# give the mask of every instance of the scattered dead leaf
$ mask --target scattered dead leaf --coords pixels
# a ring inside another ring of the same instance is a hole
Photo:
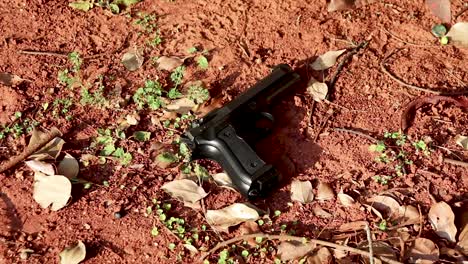
[[[138,69],[142,66],[144,61],[144,57],[142,55],[139,51],[135,49],[131,49],[130,51],[126,52],[123,56],[121,61],[122,63],[128,71],[134,71]]]
[[[452,26],[446,36],[448,37],[450,41],[456,44],[466,47],[468,47],[468,22],[459,22]]]
[[[195,102],[193,100],[186,98],[182,98],[174,100],[164,108],[168,109],[167,110],[181,114],[186,114],[195,108],[196,106]]]
[[[79,172],[79,164],[77,160],[74,157],[67,153],[61,162],[59,163],[58,168],[58,174],[66,177],[70,179],[76,178]]]
[[[458,238],[458,242],[457,245],[463,253],[467,256],[468,256],[468,211],[465,211],[462,215],[462,219],[460,229],[461,231]]]
[[[317,206],[313,208],[313,211],[314,215],[315,215],[322,218],[331,218],[333,215],[328,212],[324,210],[319,206]]]
[[[427,264],[431,264],[439,260],[439,251],[437,247],[431,240],[424,238],[416,238],[414,242],[412,243],[410,247],[406,258],[409,263]]]
[[[214,180],[219,186],[231,189],[237,191],[231,179],[228,174],[223,172],[224,173],[219,173],[212,175],[212,177]]]
[[[58,175],[49,176],[40,172],[36,172],[34,176],[34,185],[33,198],[42,208],[46,208],[52,204],[51,210],[56,211],[64,207],[68,202],[71,196],[71,188],[72,186],[70,180],[64,176]]]
[[[352,222],[346,223],[341,225],[338,229],[341,232],[347,232],[363,230],[364,228],[368,223],[365,221],[354,221],[356,222]]]
[[[459,107],[464,108],[468,108],[468,100],[461,98],[456,98],[445,96],[436,95],[434,96],[427,96],[418,98],[408,104],[402,114],[401,119],[401,127],[404,132],[410,127],[411,123],[415,116],[416,110],[420,108],[426,104],[436,104],[443,101],[451,103]]]
[[[309,264],[329,264],[333,262],[333,258],[332,255],[328,249],[329,248],[323,247],[320,248],[320,249],[311,256],[307,257],[307,259],[306,263]]]
[[[277,252],[277,256],[283,261],[287,261],[296,259],[301,258],[307,254],[315,248],[315,245],[310,243],[303,243],[296,241],[283,241],[278,245]]]
[[[451,9],[450,0],[426,0],[425,2],[427,6],[433,14],[439,18],[440,18],[443,23],[448,23],[448,25],[451,21]]]
[[[183,245],[191,254],[192,255],[198,254],[199,252],[197,248],[192,245],[188,244],[183,244]]]
[[[337,197],[340,202],[343,206],[348,207],[352,206],[356,203],[354,199],[350,196],[346,194],[341,190],[340,193],[337,194]]]
[[[457,231],[457,229],[454,223],[455,216],[451,208],[447,203],[443,202],[438,202],[440,203],[433,204],[430,209],[428,214],[428,218],[434,229],[437,235],[450,241],[451,242],[456,242],[455,238]]]
[[[56,159],[60,153],[65,142],[64,140],[58,137],[57,137],[51,141],[42,148],[35,153],[28,157],[30,159],[39,160],[52,159]],[[28,146],[29,147],[36,144],[46,137],[47,133],[37,128],[35,128],[32,133],[31,139],[30,140]]]
[[[47,175],[55,175],[55,170],[53,165],[52,164],[41,161],[33,160],[27,160],[29,161],[25,161],[25,163],[29,168],[35,172],[39,172],[43,173]]]
[[[397,255],[395,250],[388,244],[382,241],[373,241],[372,243],[372,247],[374,256],[383,257],[397,261]],[[359,244],[359,248],[362,250],[367,251],[369,250],[369,245],[368,241],[365,241]],[[366,263],[370,263],[370,262],[368,257],[363,257],[362,260]]]
[[[319,82],[313,78],[311,78],[307,87],[307,93],[312,96],[313,100],[319,102],[325,100],[328,93],[328,87],[326,83]]]
[[[202,187],[198,186],[194,181],[186,179],[182,179],[180,180],[175,180],[165,184],[160,188],[168,193],[171,197],[176,198],[184,202],[194,203],[204,198],[207,194]]]
[[[291,200],[300,202],[300,203],[304,204],[309,203],[313,201],[314,197],[312,190],[312,184],[308,181],[302,181],[294,180],[291,185]]]
[[[320,182],[319,183],[317,189],[317,194],[316,199],[319,200],[325,201],[334,199],[335,195],[333,191],[333,190],[328,183]]]
[[[400,204],[394,199],[388,196],[379,195],[371,198],[367,200],[367,203],[376,209],[383,214],[386,218],[394,218],[398,217],[400,208]]]
[[[347,49],[343,49],[341,50],[333,51],[329,51],[319,56],[318,57],[311,65],[312,69],[317,70],[315,71],[323,70],[327,69],[333,66],[336,62],[338,57],[343,54],[346,50]]]
[[[451,258],[456,260],[456,263],[461,263],[466,264],[466,261],[468,261],[468,258],[463,256],[463,254],[460,250],[444,247],[443,246],[440,250],[440,255],[445,255],[450,257]]]
[[[60,254],[61,264],[77,264],[84,260],[86,256],[86,248],[83,242],[79,240],[76,244],[63,250]]]
[[[401,225],[408,225],[415,224],[419,224],[420,220],[420,215],[418,210],[416,207],[409,205],[407,206],[400,206],[398,215],[401,220]]]
[[[178,57],[172,56],[174,57],[162,56],[158,58],[156,62],[159,70],[173,71],[176,68],[180,66],[184,63],[184,59]]]
[[[457,145],[461,146],[462,147],[466,150],[468,150],[468,137],[466,136],[458,135],[455,140]]]
[[[137,125],[139,123],[140,119],[140,117],[138,113],[131,113],[133,114],[129,114],[126,116],[126,120],[127,124],[132,126],[133,125]]]
[[[16,75],[4,72],[0,72],[0,83],[5,85],[8,86],[15,86],[19,84],[25,80]]]
[[[246,221],[253,221],[258,220],[259,216],[258,212],[245,204],[241,203],[235,203],[233,204],[218,210],[207,210],[206,215],[206,220],[212,225],[219,229],[223,230],[227,230],[230,226],[234,226]]]

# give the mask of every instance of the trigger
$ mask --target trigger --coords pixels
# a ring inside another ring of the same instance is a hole
[[[262,112],[260,113],[259,113],[257,118],[255,122],[255,126],[258,132],[264,134],[270,133],[272,131],[274,124],[274,116],[267,112]]]

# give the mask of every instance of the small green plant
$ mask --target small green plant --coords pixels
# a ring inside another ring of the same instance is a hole
[[[95,139],[91,145],[91,147],[95,148],[97,147],[101,147],[100,156],[111,156],[117,158],[121,164],[125,166],[129,164],[132,160],[132,155],[128,152],[127,152],[121,147],[117,147],[115,146],[117,139],[113,137],[112,129],[98,129],[99,135]],[[115,134],[121,137],[121,131],[115,130]]]
[[[206,57],[202,55],[199,55],[196,60],[199,68],[203,70],[207,70],[209,66],[209,63]]]
[[[218,264],[226,264],[229,257],[229,251],[226,249],[223,250],[219,253]]]
[[[187,49],[187,51],[189,54],[193,54],[193,53],[197,52],[197,48],[195,47],[191,47]]]
[[[413,142],[413,145],[416,150],[416,154],[418,154],[420,151],[424,153],[424,155],[429,156],[430,154],[430,152],[427,145],[423,140],[420,140],[416,142]]]
[[[133,96],[133,100],[137,105],[138,108],[141,109],[147,106],[152,110],[158,109],[164,104],[161,98],[162,92],[162,86],[158,81],[154,80],[146,80],[144,87],[137,88],[137,90]]]
[[[68,58],[72,66],[71,70],[67,69],[60,70],[57,77],[60,83],[65,84],[68,88],[72,88],[74,85],[79,84],[81,85],[81,80],[79,71],[80,71],[83,60],[78,52],[74,51],[74,52],[69,53]]]
[[[174,84],[174,88],[178,88],[176,87],[181,84],[183,80],[185,70],[185,66],[181,65],[181,66],[176,67],[172,73],[171,72],[170,78],[171,80]]]
[[[134,22],[135,24],[140,26],[143,31],[147,33],[151,33],[157,30],[156,19],[157,19],[156,15],[152,14],[139,13],[137,14],[139,18]]]
[[[175,99],[179,98],[183,96],[182,93],[181,93],[175,88],[171,88],[173,89],[170,89],[167,95],[169,99]]]
[[[373,177],[374,181],[383,185],[387,185],[390,179],[391,181],[392,177],[391,176],[383,175],[377,175]]]
[[[5,138],[9,135],[11,134],[15,138],[17,138],[24,134],[30,133],[34,128],[40,124],[39,122],[32,120],[28,118],[21,119],[22,115],[23,116],[22,112],[15,112],[14,116],[13,117],[13,122],[6,126],[4,125],[0,125],[0,140]]]
[[[62,98],[64,99],[59,98],[57,99],[55,99],[52,104],[52,114],[54,117],[58,117],[62,115],[68,120],[71,120],[72,116],[70,114],[69,116],[70,109],[73,104],[72,100],[67,98],[68,99]]]
[[[161,44],[162,42],[162,38],[158,29],[153,35],[149,41],[148,42],[149,45],[153,47],[155,47]]]
[[[78,72],[80,69],[83,61],[79,53],[75,51],[76,52],[71,52],[68,56],[68,58],[72,65],[72,71],[74,72]]]
[[[200,85],[193,85],[188,88],[187,93],[188,98],[192,100],[197,104],[201,104],[208,100],[210,98],[209,91],[202,86]]]
[[[388,229],[388,225],[386,220],[382,219],[378,226],[379,229],[383,231],[386,231]]]

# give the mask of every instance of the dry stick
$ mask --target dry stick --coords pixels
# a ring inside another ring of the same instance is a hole
[[[22,153],[18,155],[13,157],[6,162],[0,165],[0,173],[1,173],[15,166],[19,163],[24,160],[28,157],[33,154],[55,138],[61,136],[63,136],[62,135],[61,131],[54,127],[51,131],[47,133],[43,139],[38,142],[27,147]]]
[[[342,128],[333,128],[333,130],[341,132],[345,132],[357,135],[365,138],[373,142],[378,142],[378,140],[370,136],[358,131]]]
[[[21,50],[17,52],[21,54],[32,55],[41,55],[50,56],[63,57],[67,58],[69,56],[66,54],[58,53],[54,52],[40,51],[22,50]]]
[[[468,6],[464,8],[454,16],[454,20],[455,20],[465,12],[468,11]]]
[[[365,229],[368,242],[369,251],[370,257],[369,255],[370,264],[374,264],[373,251],[372,241],[371,232],[368,224],[366,221]]]
[[[288,240],[295,241],[303,243],[306,238],[288,235],[273,235],[261,233],[252,234],[239,236],[220,243],[199,258],[198,262],[202,263],[205,258],[211,254],[222,248],[239,241],[258,237],[265,238],[269,240],[277,239],[278,240]],[[308,243],[316,244],[337,249],[351,252],[352,253],[359,254],[364,256],[371,257],[370,253],[362,250],[326,241],[314,239],[310,239],[312,240],[307,240]],[[379,260],[387,263],[394,264],[402,264],[401,262],[393,260],[383,256],[373,257],[374,260]]]
[[[333,89],[338,76],[344,66],[345,63],[355,54],[362,48],[363,48],[367,47],[368,43],[368,41],[363,41],[356,46],[342,59],[338,65],[336,70],[330,79],[328,87],[329,87],[329,90],[327,94],[326,99],[329,100],[329,96]]]
[[[403,86],[409,88],[419,91],[425,92],[438,95],[444,94],[447,95],[460,95],[467,94],[468,90],[466,91],[456,92],[452,92],[448,93],[437,91],[430,89],[413,85],[406,83],[388,71],[384,64],[385,64],[390,57],[400,49],[396,48],[398,49],[393,50],[389,55],[384,58],[380,64],[381,70],[381,71],[387,75],[393,80]]]
[[[467,167],[468,167],[468,162],[461,161],[457,160],[449,159],[450,158],[445,158],[442,160],[446,163],[447,163],[460,166]]]

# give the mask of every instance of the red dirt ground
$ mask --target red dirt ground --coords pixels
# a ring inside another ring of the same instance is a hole
[[[314,103],[304,88],[298,88],[294,96],[285,100],[273,109],[281,121],[269,144],[271,152],[287,156],[289,169],[294,179],[311,180],[315,187],[320,180],[329,183],[337,194],[342,189],[359,201],[390,189],[403,188],[409,192],[404,203],[419,206],[425,216],[433,200],[466,206],[468,185],[468,168],[442,162],[444,157],[468,161],[468,153],[455,144],[455,135],[468,135],[468,113],[462,109],[447,103],[425,106],[418,110],[407,135],[412,141],[431,137],[435,146],[429,157],[414,156],[408,174],[394,179],[386,186],[372,180],[372,176],[388,173],[388,166],[374,162],[374,155],[368,151],[369,140],[354,134],[336,131],[332,128],[348,128],[381,139],[385,131],[398,131],[405,106],[424,93],[403,87],[380,70],[381,60],[396,48],[403,48],[388,60],[387,69],[403,81],[414,85],[447,91],[467,89],[468,50],[450,45],[441,47],[430,32],[432,25],[439,22],[424,5],[423,1],[379,1],[355,10],[328,13],[326,1],[243,1],[237,0],[219,1],[144,1],[133,6],[128,14],[115,15],[97,6],[86,13],[68,8],[68,1],[41,1],[7,0],[0,3],[0,72],[13,73],[28,81],[13,87],[0,85],[0,124],[7,124],[15,111],[22,111],[25,116],[37,119],[45,129],[57,126],[62,130],[66,142],[64,151],[77,157],[86,152],[98,128],[108,127],[135,109],[134,105],[116,109],[105,110],[79,105],[79,91],[73,94],[57,82],[57,72],[69,65],[65,57],[21,54],[21,50],[45,51],[66,54],[77,50],[85,59],[81,72],[83,79],[94,82],[99,74],[115,77],[106,79],[105,85],[110,90],[118,84],[122,87],[122,98],[129,96],[148,79],[167,76],[152,64],[150,58],[156,56],[188,55],[186,50],[193,46],[208,50],[209,70],[197,70],[195,63],[189,64],[184,81],[203,80],[214,97],[222,92],[232,99],[268,73],[270,68],[281,62],[301,70],[304,80],[313,75],[318,79],[324,77],[305,67],[319,55],[331,50],[349,48],[351,43],[369,42],[367,47],[358,51],[339,73],[331,99],[334,105]],[[177,176],[177,169],[161,169],[154,165],[149,157],[151,144],[128,141],[125,146],[134,156],[133,164],[143,164],[143,169],[105,165],[83,166],[79,177],[99,184],[106,179],[110,187],[95,185],[88,191],[74,186],[72,200],[68,206],[56,212],[41,208],[32,198],[32,172],[22,165],[0,175],[0,263],[59,263],[58,254],[67,246],[78,240],[85,242],[88,251],[85,263],[192,263],[199,255],[191,256],[176,239],[154,219],[143,215],[152,198],[173,204],[170,215],[185,218],[189,227],[198,227],[205,223],[202,212],[187,208],[171,198],[160,189],[161,185]],[[295,234],[326,239],[343,223],[365,220],[378,224],[378,218],[365,210],[345,208],[335,200],[304,205],[290,203],[288,183],[265,200],[255,203],[260,209],[283,212],[280,216],[272,218],[272,224],[260,227],[265,232],[276,230],[284,223],[294,227]],[[157,24],[163,40],[161,45],[144,51],[145,63],[138,71],[128,72],[120,62],[123,53],[135,46],[144,46],[146,39],[133,23],[139,12],[158,14]],[[205,190],[211,194],[205,199],[206,209],[218,209],[245,199],[233,191],[207,184]],[[76,101],[71,108],[72,121],[40,113],[41,105],[57,98],[70,98]],[[0,141],[0,162],[20,153],[29,138],[24,135],[17,139],[11,137]],[[145,114],[137,129],[153,132],[152,140],[170,143],[173,138],[150,122],[149,112]],[[199,237],[210,236],[210,241],[199,241],[197,246],[214,247],[220,239],[212,231],[205,231]],[[332,220],[313,216],[312,209],[318,205],[335,215]],[[435,238],[426,218],[422,237]],[[268,253],[266,259],[252,258],[251,263],[273,262],[274,253]],[[21,249],[33,249],[34,253],[25,261],[19,257]],[[161,235],[152,238],[150,231],[154,224],[160,227]],[[452,9],[455,14],[463,8],[462,1],[452,2]],[[221,237],[227,239],[239,234],[237,227]],[[327,81],[336,70],[336,66],[324,73]],[[218,166],[204,162],[210,171],[219,170]],[[457,21],[468,21],[467,11]],[[174,251],[168,249],[169,242],[178,245]],[[122,212],[125,216],[116,220],[115,212]],[[411,235],[419,233],[410,227]],[[353,262],[359,261],[354,257],[347,260]],[[446,151],[452,150],[458,158]],[[335,109],[331,116],[326,112]],[[378,235],[382,240],[388,235]]]

